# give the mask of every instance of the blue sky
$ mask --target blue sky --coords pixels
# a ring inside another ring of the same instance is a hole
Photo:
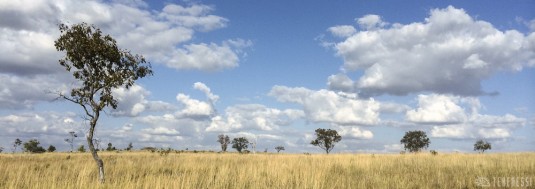
[[[528,1],[497,1],[492,3],[480,1],[341,1],[333,2],[309,1],[155,1],[147,2],[139,0],[89,1],[42,1],[0,1],[0,91],[0,145],[8,151],[14,140],[39,139],[44,146],[53,145],[65,151],[70,147],[64,140],[70,131],[87,133],[87,123],[81,118],[82,108],[68,102],[58,100],[46,90],[67,91],[76,83],[56,62],[64,55],[54,49],[53,42],[60,36],[56,23],[92,23],[116,39],[120,47],[145,56],[152,64],[155,76],[141,79],[131,90],[119,89],[113,91],[120,103],[117,110],[108,109],[97,127],[96,137],[105,143],[111,142],[119,148],[125,148],[130,141],[137,148],[148,146],[180,149],[219,150],[216,135],[256,138],[258,151],[273,151],[276,145],[284,145],[287,152],[306,152],[321,153],[320,149],[309,144],[316,128],[337,129],[344,139],[335,147],[334,152],[380,153],[396,153],[402,150],[399,140],[407,130],[424,130],[431,139],[430,149],[446,152],[458,151],[472,152],[474,142],[479,139],[491,141],[494,152],[535,151],[535,99],[535,68],[535,3]],[[78,138],[77,145],[85,144],[84,138]]]

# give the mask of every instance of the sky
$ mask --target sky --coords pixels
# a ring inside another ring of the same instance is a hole
[[[45,148],[52,144],[62,151],[71,149],[65,140],[73,130],[80,136],[74,140],[75,146],[84,145],[89,123],[83,119],[83,108],[70,102],[59,100],[51,91],[67,91],[76,86],[76,81],[58,62],[65,54],[55,50],[54,41],[60,36],[58,23],[74,24],[84,22],[94,25],[113,37],[121,48],[143,56],[151,63],[154,75],[137,81],[131,89],[117,88],[113,93],[119,104],[117,109],[108,108],[98,122],[95,137],[101,141],[101,148],[110,143],[122,150],[131,142],[136,150],[145,147],[220,151],[217,135],[224,134],[232,137],[245,137],[257,143],[256,150],[274,152],[276,146],[283,145],[288,153],[322,153],[321,149],[310,144],[316,128],[336,129],[343,139],[335,147],[332,153],[398,153],[403,150],[400,140],[407,131],[420,130],[426,132],[431,142],[427,150],[474,153],[473,145],[479,138],[492,143],[492,152],[514,152],[535,151],[535,2],[531,1],[328,1],[169,1],[115,0],[80,1],[72,0],[0,0],[0,147],[4,147],[4,152],[10,152],[16,138],[26,141],[37,138]]]

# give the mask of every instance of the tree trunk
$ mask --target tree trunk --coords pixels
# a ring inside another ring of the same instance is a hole
[[[96,150],[93,144],[93,136],[95,128],[98,118],[98,112],[95,117],[92,119],[91,120],[90,125],[90,129],[87,138],[88,146],[93,158],[95,161],[98,167],[99,171],[99,181],[100,183],[104,183],[105,179],[104,174],[104,165],[102,160],[98,155]]]

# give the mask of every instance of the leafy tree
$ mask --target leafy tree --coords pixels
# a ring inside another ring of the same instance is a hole
[[[0,153],[5,149],[2,147],[0,147]]]
[[[132,142],[131,142],[127,145],[129,146],[125,149],[128,151],[130,151],[133,147]]]
[[[478,140],[474,145],[474,151],[481,151],[479,152],[484,153],[484,151],[492,149],[491,148],[491,144],[489,142],[482,140]]]
[[[234,138],[232,142],[232,148],[234,148],[240,153],[242,153],[242,150],[247,149],[248,147],[249,142],[247,138],[243,137],[238,137],[240,138]]]
[[[52,152],[56,151],[56,147],[52,145],[50,145],[47,150],[47,152]]]
[[[115,41],[111,36],[102,34],[100,29],[85,23],[70,25],[60,24],[59,27],[61,34],[54,44],[57,50],[66,53],[65,57],[59,60],[59,64],[65,68],[67,72],[72,72],[73,77],[79,81],[79,86],[72,89],[68,95],[60,93],[58,97],[77,104],[82,107],[85,113],[85,117],[89,122],[89,128],[87,136],[87,141],[89,149],[99,169],[99,182],[104,184],[104,164],[94,147],[93,140],[94,132],[101,113],[105,107],[117,108],[117,101],[113,96],[112,89],[122,87],[128,88],[132,86],[137,79],[152,75],[152,71],[149,63],[140,55],[132,55],[129,51],[125,50],[119,49]]]
[[[69,140],[69,138],[65,139],[65,142],[69,143],[71,148],[71,151],[69,152],[73,152],[74,148],[73,149],[74,138],[78,137],[77,136],[77,135],[74,131],[70,131],[69,133],[71,137]]]
[[[411,152],[419,152],[420,150],[428,147],[430,143],[429,139],[424,131],[414,130],[416,131],[411,131],[407,132],[401,140],[400,142],[405,145],[404,146],[405,150],[409,150]]]
[[[108,143],[108,148],[107,146],[106,151],[115,151],[116,149],[116,148],[112,146],[112,143]]]
[[[285,150],[284,146],[276,146],[275,148],[278,154],[281,150]]]
[[[26,142],[23,144],[24,150],[25,152],[36,153],[44,153],[46,150],[41,146],[39,146],[40,142],[38,140],[34,139],[33,139]]]
[[[80,145],[78,149],[77,150],[77,151],[82,153],[86,152],[86,150],[84,146],[85,145]]]
[[[230,139],[228,135],[226,135],[220,134],[219,136],[218,134],[218,138],[217,143],[218,141],[221,145],[222,151],[225,152],[226,152],[228,145],[229,143],[230,145]]]
[[[315,129],[316,139],[312,141],[311,142],[312,145],[317,146],[326,151],[327,154],[329,154],[331,150],[335,147],[335,143],[341,141],[342,137],[338,134],[336,130],[318,128],[319,129]]]
[[[15,153],[18,146],[20,146],[22,143],[22,141],[18,138],[14,141],[13,146],[13,151],[11,152]]]

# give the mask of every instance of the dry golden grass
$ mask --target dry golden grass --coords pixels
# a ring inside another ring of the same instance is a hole
[[[89,153],[5,154],[0,154],[0,188],[151,188],[285,188],[478,188],[474,181],[480,176],[489,178],[498,177],[526,177],[535,178],[535,153],[486,154],[440,154],[434,157],[428,153],[422,154],[345,154],[317,155],[287,154],[249,154],[243,155],[232,153],[223,154],[207,153],[171,153],[165,157],[157,153],[143,152],[100,152],[105,164],[106,184],[97,184],[97,168]]]

